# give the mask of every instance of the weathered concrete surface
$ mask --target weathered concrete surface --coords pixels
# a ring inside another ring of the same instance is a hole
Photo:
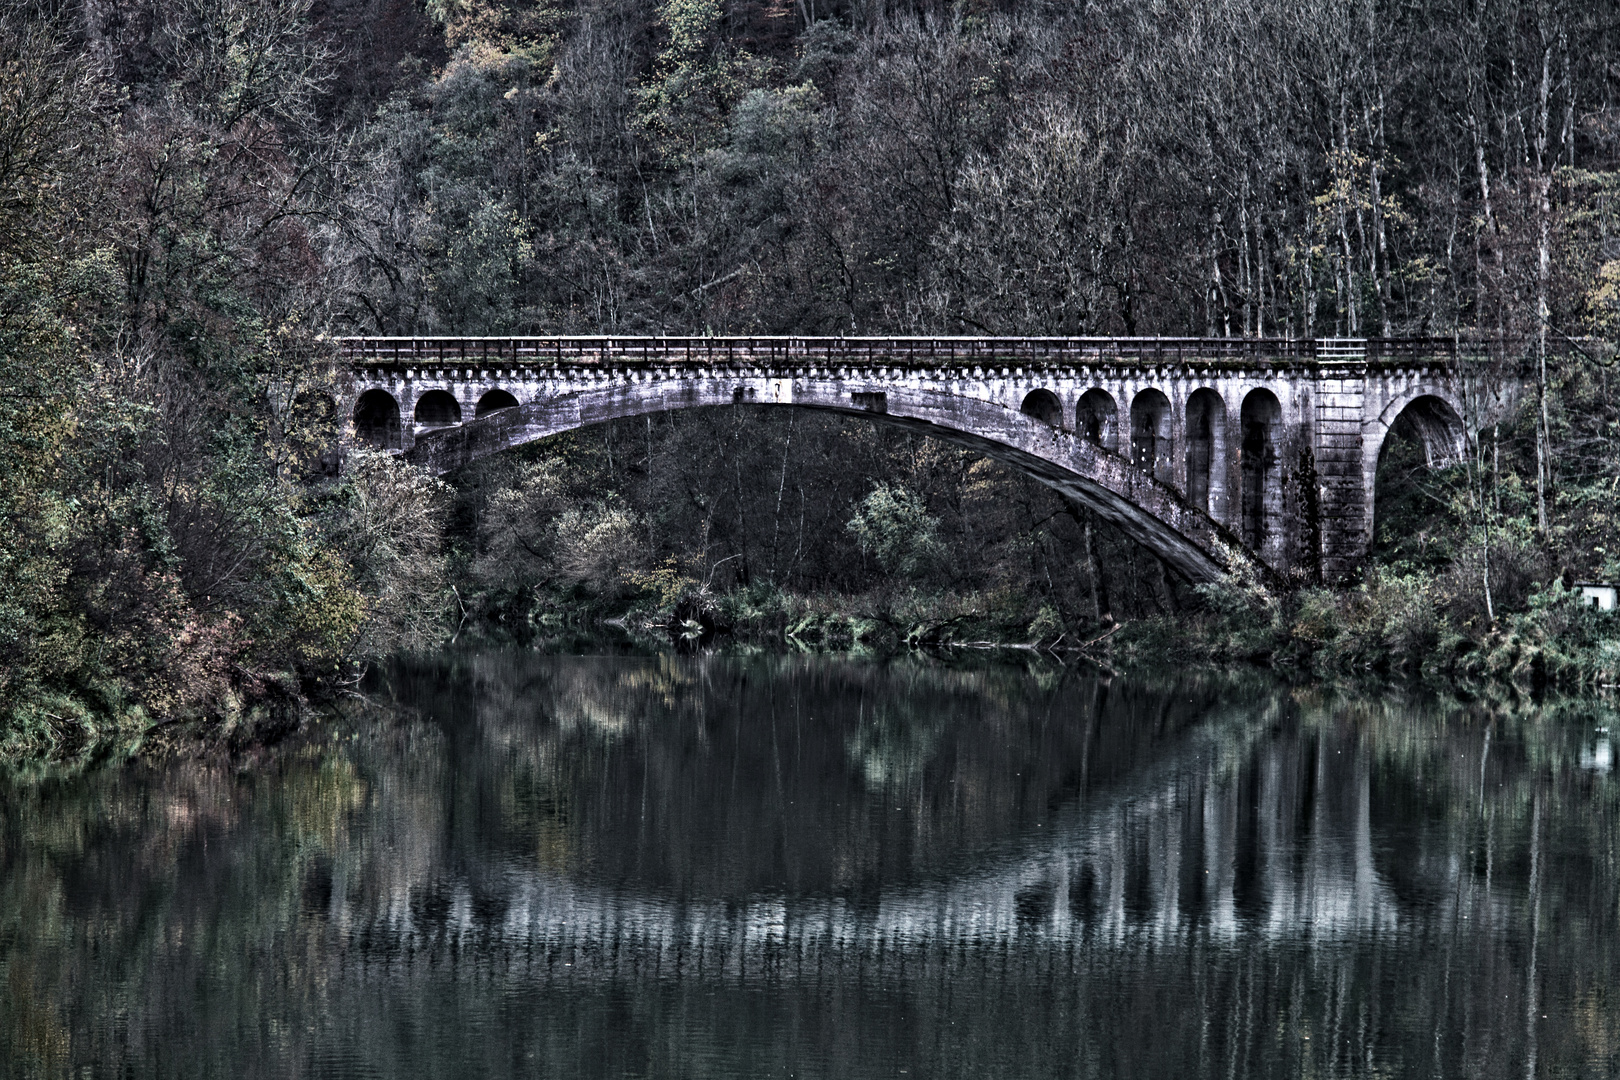
[[[1098,351],[996,360],[998,339],[949,339],[953,356],[924,358],[916,346],[901,359],[860,352],[860,339],[621,339],[599,357],[557,346],[557,355],[467,355],[467,341],[503,346],[518,339],[463,339],[451,350],[435,338],[400,346],[397,339],[356,339],[350,353],[358,436],[398,446],[411,459],[441,474],[514,446],[607,420],[677,409],[733,404],[778,405],[824,409],[900,425],[980,451],[1021,469],[1097,512],[1193,581],[1215,580],[1247,562],[1308,580],[1340,578],[1354,570],[1370,545],[1373,479],[1385,435],[1404,413],[1413,423],[1433,463],[1455,460],[1462,447],[1461,396],[1451,362],[1409,348],[1371,363],[1355,344],[1268,359],[1253,349],[1236,357],[1219,341],[1212,357],[1182,346],[1175,357]],[[373,421],[396,406],[401,419],[391,434]],[[476,416],[481,402],[517,405]]]

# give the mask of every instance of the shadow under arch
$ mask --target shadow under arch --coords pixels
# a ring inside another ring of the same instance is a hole
[[[1462,462],[1466,446],[1466,430],[1462,417],[1454,406],[1442,396],[1426,389],[1411,396],[1393,402],[1375,422],[1375,456],[1381,455],[1388,435],[1398,428],[1422,447],[1427,465],[1435,467]]]
[[[1025,415],[1030,416],[1058,428],[1062,424],[1063,412],[1060,401],[1052,391],[1038,388],[1032,391],[1024,398],[1020,411]]]
[[[1194,391],[1188,398],[1185,415],[1185,454],[1187,499],[1195,508],[1220,516],[1224,511],[1226,491],[1224,463],[1226,459],[1226,408],[1224,400],[1216,390],[1206,387]]]
[[[1151,473],[1156,479],[1169,480],[1173,469],[1172,407],[1169,400],[1163,392],[1155,388],[1146,388],[1137,393],[1131,404],[1131,459],[1140,468]]]
[[[999,403],[926,388],[898,387],[886,392],[880,405],[861,394],[857,400],[841,382],[796,387],[793,400],[754,399],[755,406],[795,407],[857,416],[959,445],[1009,465],[1069,497],[1156,554],[1181,575],[1194,582],[1216,581],[1243,564],[1269,580],[1276,575],[1244,549],[1238,538],[1201,511],[1193,509],[1175,489],[1089,441]],[[624,418],[679,409],[727,405],[746,397],[728,380],[673,379],[638,383],[633,388],[595,387],[494,412],[456,426],[422,433],[407,457],[438,475],[453,472],[483,457],[567,431]]]
[[[1365,482],[1369,530],[1375,548],[1380,545],[1385,515],[1394,512],[1398,521],[1401,512],[1391,509],[1391,496],[1398,505],[1424,486],[1414,472],[1441,468],[1462,463],[1467,449],[1467,434],[1463,419],[1454,406],[1438,394],[1422,391],[1391,403],[1370,430]],[[1391,476],[1390,471],[1393,466],[1401,471]]]
[[[481,396],[475,408],[475,418],[485,416],[492,412],[503,409],[517,407],[519,403],[516,397],[507,391],[499,389],[492,389]]]
[[[435,389],[423,393],[417,400],[414,411],[415,423],[428,427],[442,427],[460,423],[462,414],[459,402],[447,391]]]
[[[371,389],[359,395],[352,418],[356,440],[377,449],[396,450],[401,449],[402,433],[400,409],[397,401],[392,394],[380,389]]]
[[[1100,388],[1088,389],[1080,398],[1076,410],[1076,430],[1088,441],[1106,450],[1118,453],[1118,406],[1112,395],[1107,391]]]
[[[1262,551],[1280,535],[1276,526],[1282,510],[1282,497],[1277,448],[1281,408],[1278,398],[1268,389],[1256,388],[1245,395],[1240,412],[1241,431],[1240,468],[1242,484],[1241,500],[1241,533],[1244,543],[1253,550]]]

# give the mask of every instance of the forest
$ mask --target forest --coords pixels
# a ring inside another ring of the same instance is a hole
[[[1620,8],[1571,0],[1074,0],[1070,3],[902,0],[5,0],[0,5],[0,751],[51,754],[178,720],[260,731],[355,686],[368,661],[470,639],[551,640],[608,623],[819,649],[966,642],[1105,644],[1115,661],[1171,657],[1576,685],[1620,680],[1620,626],[1571,602],[1568,582],[1620,579],[1614,529],[1620,462],[1615,355],[1620,329]],[[1465,464],[1433,472],[1398,438],[1381,463],[1374,558],[1357,584],[1191,586],[1080,507],[987,458],[862,422],[744,406],[623,421],[552,440],[440,479],[349,441],[334,339],[348,334],[1141,334],[1298,337],[1422,335],[1492,343],[1495,380],[1527,375],[1535,393],[1517,416],[1470,434]]]

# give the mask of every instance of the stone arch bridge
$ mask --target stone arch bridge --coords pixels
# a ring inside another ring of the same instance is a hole
[[[1420,440],[1430,465],[1459,461],[1464,446],[1462,365],[1450,339],[1359,339],[620,337],[344,339],[339,344],[352,377],[349,411],[356,440],[396,451],[441,475],[511,447],[583,426],[651,412],[738,403],[826,409],[901,426],[974,449],[1021,469],[1099,514],[1193,581],[1213,581],[1247,563],[1261,572],[1335,581],[1353,571],[1370,547],[1374,477],[1385,436],[1399,421]]]

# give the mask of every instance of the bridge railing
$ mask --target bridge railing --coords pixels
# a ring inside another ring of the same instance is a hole
[[[798,362],[932,366],[964,363],[1071,364],[1126,359],[1158,363],[1441,358],[1509,354],[1503,343],[1471,342],[1429,337],[1300,339],[1280,338],[1128,337],[869,337],[555,336],[551,337],[349,337],[337,339],[345,360],[352,364],[461,363],[486,364],[723,363]]]

